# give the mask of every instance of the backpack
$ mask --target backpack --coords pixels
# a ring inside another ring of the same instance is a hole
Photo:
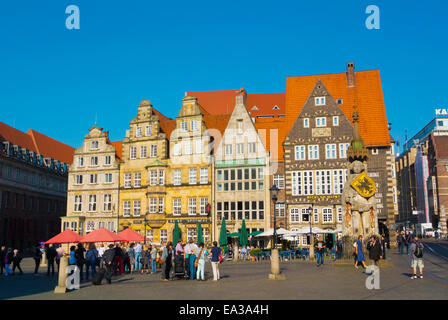
[[[423,256],[423,247],[419,244],[417,242],[416,246],[416,250],[415,248],[414,255],[418,258],[422,258]]]

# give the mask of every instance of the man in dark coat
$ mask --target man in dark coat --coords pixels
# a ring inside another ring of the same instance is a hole
[[[378,261],[382,256],[382,250],[381,245],[377,239],[376,239],[374,235],[373,237],[372,235],[371,240],[367,245],[367,249],[369,252],[369,259],[373,260],[376,266],[377,264],[378,266]]]
[[[22,276],[23,272],[21,268],[20,263],[22,259],[22,257],[18,250],[16,249],[15,248],[13,255],[12,262],[13,266],[12,271],[13,269],[13,275],[15,274],[15,270],[17,267],[19,271]]]
[[[42,253],[40,249],[40,245],[38,243],[33,249],[33,258],[35,262],[35,266],[34,273],[36,275],[38,275],[38,271],[42,257]]]
[[[81,243],[80,243],[76,246],[78,247],[75,252],[76,262],[78,267],[80,271],[80,279],[82,282],[83,278],[83,266],[85,263],[85,254],[86,250],[85,249]]]
[[[116,244],[116,247],[114,248],[115,252],[114,269],[114,270],[116,274],[118,269],[120,275],[123,274],[123,251],[120,244]]]
[[[111,279],[114,272],[114,262],[116,251],[113,244],[109,244],[109,249],[105,251],[102,257],[104,265],[106,269],[105,277],[109,284],[111,284]]]
[[[50,247],[46,248],[46,256],[48,260],[47,275],[48,277],[50,274],[50,267],[52,270],[52,275],[54,275],[54,264],[57,254],[57,253],[54,247],[53,248],[53,244],[49,244],[49,246]]]

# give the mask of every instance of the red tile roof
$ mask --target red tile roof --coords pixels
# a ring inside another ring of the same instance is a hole
[[[229,90],[207,91],[203,91],[187,92],[187,95],[195,96],[198,100],[198,102],[209,114],[229,114],[233,111],[235,104],[235,98],[239,89]]]
[[[262,118],[257,120],[254,124],[264,145],[270,152],[270,158],[272,162],[283,162],[283,146],[282,144],[285,138],[289,131],[285,118]]]
[[[286,93],[262,93],[260,94],[247,94],[246,107],[252,117],[255,117],[259,115],[274,115],[276,118],[279,115],[285,115],[285,103]],[[276,105],[279,109],[273,109]],[[255,105],[257,110],[253,110]]]
[[[122,153],[122,141],[109,141],[110,144],[115,148],[116,152],[116,158],[117,156],[118,161],[121,161]]]
[[[152,109],[154,113],[155,114],[159,117],[160,123],[160,128],[167,136],[168,141],[170,138],[171,132],[175,129],[176,125],[176,120],[169,118],[164,115],[153,107]]]
[[[0,122],[0,141],[8,141],[21,147],[42,155],[45,157],[51,158],[58,160],[67,164],[71,164],[73,160],[74,148],[47,136],[33,129],[31,129],[26,133],[16,129],[4,123]]]
[[[368,71],[359,71],[355,72],[356,78],[356,87],[352,88],[347,88],[347,80],[346,73],[340,73],[317,75],[291,77],[287,77],[286,96],[286,118],[288,127],[291,128],[315,85],[318,80],[320,79],[334,99],[343,99],[343,103],[339,105],[350,121],[352,121],[353,107],[356,104],[360,118],[359,123],[360,134],[367,146],[389,146],[391,141],[389,133],[380,77],[379,70],[370,70]]]

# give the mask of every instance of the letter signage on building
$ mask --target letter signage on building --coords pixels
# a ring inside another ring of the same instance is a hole
[[[435,109],[435,112],[436,116],[448,116],[448,109],[438,108],[440,109]]]

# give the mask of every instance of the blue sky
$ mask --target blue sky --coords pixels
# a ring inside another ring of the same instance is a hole
[[[153,105],[169,117],[176,117],[185,91],[234,89],[243,87],[250,93],[285,92],[286,76],[345,72],[345,62],[354,61],[356,70],[380,69],[388,119],[392,124],[392,135],[402,141],[407,128],[409,138],[434,117],[434,108],[448,107],[447,95],[448,53],[447,1],[354,0],[350,1],[322,0],[318,1],[180,1],[26,0],[22,1],[1,1],[0,6],[0,120],[23,131],[33,128],[77,148],[97,117],[97,124],[110,132],[111,140],[122,140],[131,120],[136,114],[136,107],[143,98],[150,99]],[[369,30],[365,27],[366,7],[372,4],[380,8],[380,30]],[[65,8],[72,3],[80,8],[80,30],[67,30]]]

